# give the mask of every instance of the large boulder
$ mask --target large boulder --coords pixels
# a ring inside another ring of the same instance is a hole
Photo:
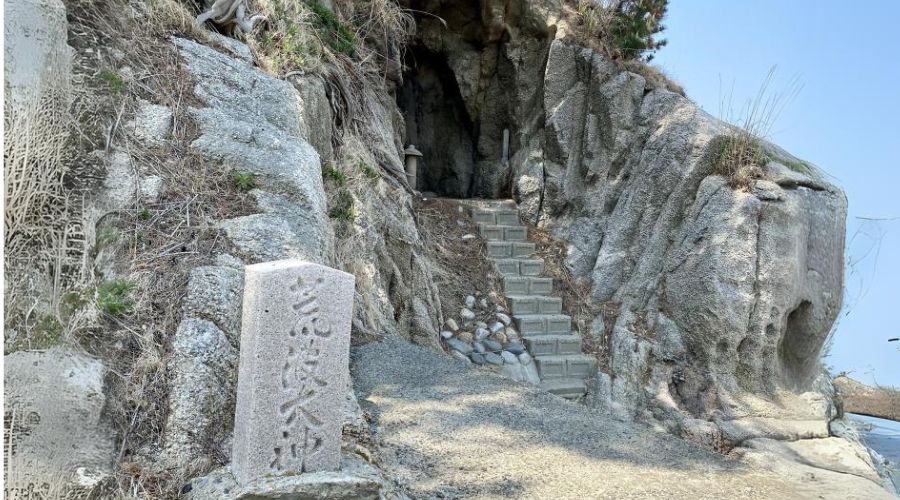
[[[105,384],[106,368],[101,361],[65,347],[56,347],[46,351],[20,351],[4,357],[5,406],[4,418],[7,435],[5,443],[7,494],[15,491],[26,492],[29,487],[59,496],[66,492],[89,489],[111,474],[117,451],[115,433],[103,412],[106,401]]]

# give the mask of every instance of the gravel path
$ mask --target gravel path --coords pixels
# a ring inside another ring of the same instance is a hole
[[[792,484],[777,476],[689,445],[669,435],[657,433],[642,426],[615,421],[576,404],[495,375],[487,370],[466,368],[462,363],[399,340],[391,339],[353,349],[352,371],[355,390],[364,409],[372,416],[381,467],[415,498],[829,498],[812,491],[811,485]]]

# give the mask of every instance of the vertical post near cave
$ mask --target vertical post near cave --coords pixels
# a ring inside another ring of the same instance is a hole
[[[355,277],[328,267],[296,260],[283,260],[246,266],[233,454],[233,473],[242,484],[265,476],[318,471],[337,470],[340,465],[341,434],[349,376],[349,348]]]

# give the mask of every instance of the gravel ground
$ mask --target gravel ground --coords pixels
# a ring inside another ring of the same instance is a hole
[[[379,448],[377,453],[382,469],[414,498],[828,498],[834,496],[812,484],[789,483],[784,478],[693,446],[670,435],[657,433],[641,425],[615,421],[574,403],[500,377],[486,370],[470,369],[452,359],[399,340],[391,339],[355,348],[352,357],[352,372],[355,390],[364,409],[370,414]]]

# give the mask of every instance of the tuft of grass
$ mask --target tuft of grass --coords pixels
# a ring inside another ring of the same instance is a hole
[[[112,226],[105,225],[99,228],[98,229],[95,236],[95,248],[98,250],[108,247],[119,241],[120,235],[118,230]]]
[[[356,38],[354,32],[336,16],[336,14],[317,0],[311,0],[308,4],[313,14],[313,25],[331,49],[351,57],[355,56],[356,50],[355,44]]]
[[[721,135],[714,138],[710,143],[708,153],[713,170],[713,174],[725,177],[734,189],[748,189],[753,180],[761,177],[763,168],[771,159],[762,147],[758,139],[747,133],[741,132],[734,135]]]
[[[328,181],[332,181],[336,186],[341,187],[345,185],[347,181],[347,175],[342,171],[334,168],[333,164],[327,164],[322,169],[322,174],[323,180]]]
[[[257,187],[256,179],[254,174],[248,172],[236,171],[232,171],[232,179],[234,187],[241,192],[247,192]]]
[[[109,315],[116,316],[127,314],[132,309],[132,302],[129,297],[130,294],[135,288],[134,284],[129,281],[122,279],[117,279],[103,282],[98,287],[97,292],[98,296],[97,301],[100,310]]]
[[[357,166],[364,176],[370,179],[376,179],[380,177],[379,172],[374,168],[363,160],[361,159],[357,162]]]
[[[108,85],[111,91],[115,94],[123,94],[126,92],[127,88],[125,81],[117,72],[110,70],[103,70],[99,75]]]
[[[347,189],[342,189],[337,195],[332,206],[329,210],[328,214],[330,218],[351,222],[355,220],[356,216],[354,208],[354,200],[352,194]]]
[[[149,220],[152,216],[152,213],[150,209],[146,207],[144,207],[139,211],[138,215],[140,219],[145,221]]]

